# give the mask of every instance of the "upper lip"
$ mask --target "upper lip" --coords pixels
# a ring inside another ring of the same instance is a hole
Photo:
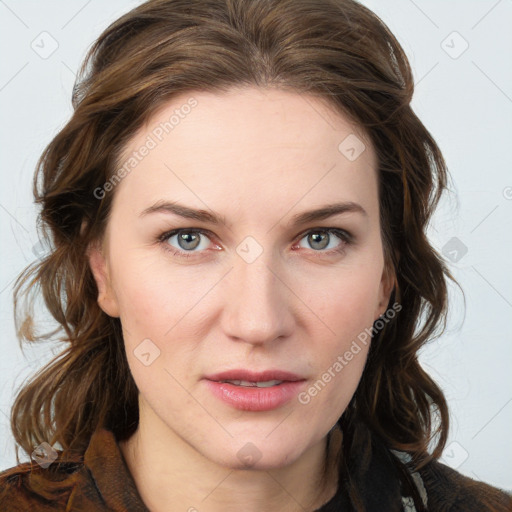
[[[239,380],[251,382],[262,382],[274,380],[285,381],[297,381],[306,380],[302,377],[290,372],[279,370],[267,370],[260,372],[256,372],[244,369],[235,369],[205,376],[206,379],[214,381],[235,380]]]

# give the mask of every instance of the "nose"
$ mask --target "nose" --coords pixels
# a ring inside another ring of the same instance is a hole
[[[241,257],[235,259],[234,267],[229,274],[226,289],[225,307],[222,315],[224,332],[229,338],[255,345],[263,345],[273,342],[277,339],[287,337],[292,333],[294,324],[293,307],[293,295],[283,271],[267,253],[263,252],[254,261],[250,262]]]

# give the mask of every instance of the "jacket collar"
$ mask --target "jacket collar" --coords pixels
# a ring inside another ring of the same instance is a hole
[[[136,512],[149,512],[138,492],[134,481],[129,471],[114,435],[111,431],[102,428],[94,432],[84,456],[85,466],[93,480],[103,500],[109,509],[115,512],[124,512],[128,510]]]

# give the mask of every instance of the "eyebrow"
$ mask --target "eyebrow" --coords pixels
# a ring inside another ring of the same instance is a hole
[[[159,201],[141,212],[140,217],[155,213],[170,213],[185,218],[216,225],[222,224],[227,225],[225,216],[218,215],[206,210],[191,208],[175,202]],[[360,204],[349,201],[347,202],[339,202],[328,204],[318,208],[299,213],[293,216],[290,222],[291,225],[298,225],[316,221],[324,220],[333,216],[353,212],[359,213],[367,217],[368,215],[365,209]]]

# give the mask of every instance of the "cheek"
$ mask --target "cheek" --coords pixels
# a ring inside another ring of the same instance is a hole
[[[332,407],[329,420],[335,421],[342,414],[356,390],[364,368],[371,343],[371,330],[374,320],[375,305],[378,300],[378,295],[380,276],[374,268],[369,269],[362,267],[359,271],[341,272],[338,277],[330,282],[329,292],[322,296],[317,293],[316,314],[323,321],[314,320],[322,328],[313,334],[316,338],[315,346],[323,349],[316,351],[317,371],[316,380],[303,397],[312,409],[312,414],[321,414]],[[313,304],[316,296],[310,296]]]
[[[132,343],[135,341],[131,337],[141,338],[158,338],[172,327],[173,323],[171,318],[166,314],[167,308],[163,305],[170,299],[164,295],[164,291],[158,287],[138,286],[131,287],[129,283],[124,283],[123,287],[120,287],[120,293],[118,297],[118,301],[120,305],[120,312],[123,328],[127,331],[128,337]]]
[[[381,272],[377,272],[375,268],[361,267],[357,268],[343,269],[339,272],[322,281],[312,281],[307,284],[304,282],[298,294],[307,297],[305,302],[328,329],[336,340],[346,340],[352,336],[356,336],[361,330],[372,325],[375,320],[374,316],[376,307],[379,301],[379,295]]]
[[[172,370],[179,360],[179,367],[190,367],[196,344],[197,314],[201,309],[200,304],[206,293],[216,282],[193,275],[180,269],[169,271],[169,265],[163,257],[144,255],[142,250],[125,253],[124,257],[119,259],[119,264],[115,269],[115,289],[118,300],[126,351],[134,377],[142,387],[148,378],[147,384],[151,390],[151,383],[155,381],[158,370],[162,370],[164,382],[171,377],[163,370]],[[142,351],[138,346],[145,342],[152,357],[154,352],[159,355],[150,366],[150,371],[135,357]],[[172,343],[175,338],[189,341],[185,343]]]
[[[148,254],[148,249],[135,249],[112,255],[114,264],[112,270],[115,292],[123,325],[139,332],[145,328],[149,331],[144,335],[166,332],[172,325],[173,318],[168,316],[170,311],[175,311],[180,309],[181,286],[169,273],[161,263],[162,258],[156,258],[154,254]]]
[[[358,386],[365,364],[370,344],[357,343],[338,346],[338,350],[333,351],[330,358],[321,368],[318,375],[304,391],[297,397],[309,422],[316,422],[323,427],[326,425],[331,426],[338,420],[346,409]]]

